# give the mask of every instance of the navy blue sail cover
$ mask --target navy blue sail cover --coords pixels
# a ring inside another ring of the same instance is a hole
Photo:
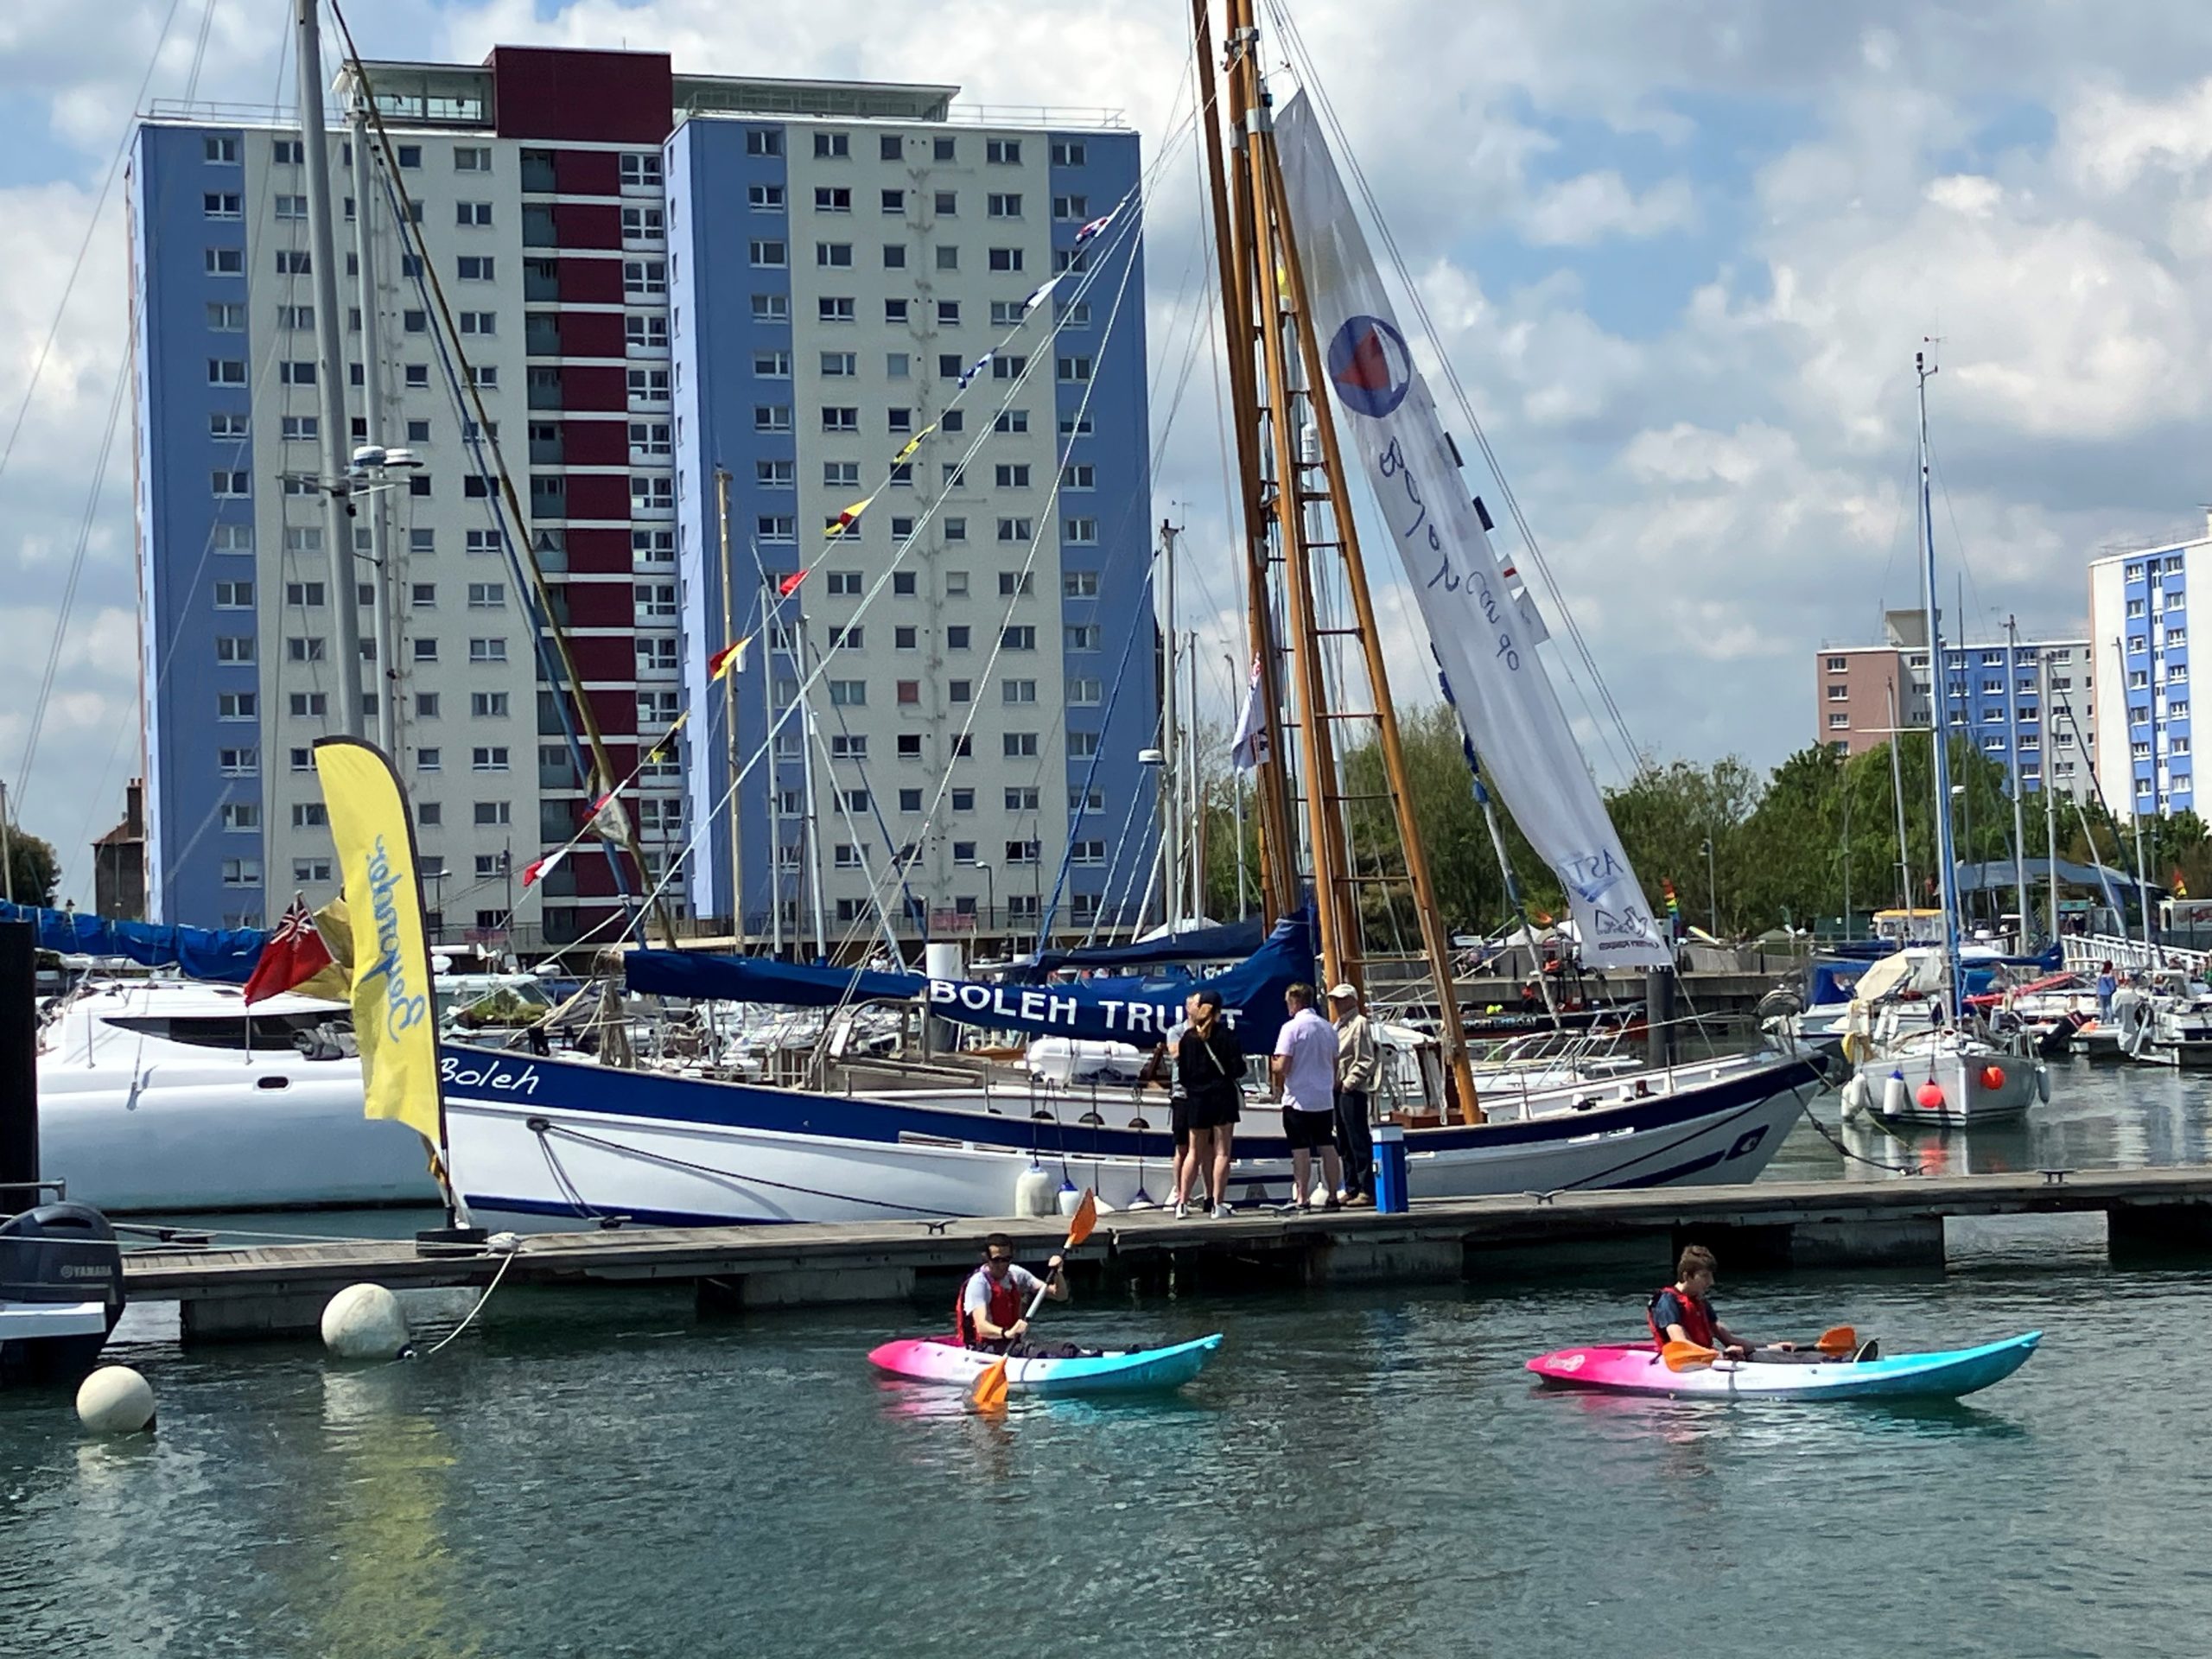
[[[1100,976],[1067,983],[1029,986],[930,978],[917,975],[790,964],[766,959],[653,950],[632,950],[626,958],[626,983],[632,993],[809,1007],[833,1007],[849,1000],[924,1000],[931,1013],[950,1021],[991,1029],[1150,1046],[1181,1017],[1185,998],[1196,988],[1217,989],[1247,1051],[1269,1045],[1287,1017],[1282,995],[1290,984],[1313,980],[1313,925],[1304,916],[1282,919],[1252,956],[1217,975],[1206,976]]]

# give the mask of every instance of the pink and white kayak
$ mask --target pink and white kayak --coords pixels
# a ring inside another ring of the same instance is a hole
[[[2032,1355],[2042,1333],[2031,1332],[1974,1348],[1864,1359],[1845,1357],[1808,1363],[1717,1360],[1709,1365],[1675,1372],[1666,1366],[1652,1343],[1608,1344],[1565,1349],[1528,1360],[1527,1368],[1549,1384],[1592,1389],[1706,1399],[1770,1398],[1820,1399],[1956,1397],[1992,1385],[2016,1371]]]
[[[1179,1388],[1195,1377],[1224,1338],[1217,1333],[1176,1344],[1065,1357],[1016,1357],[1008,1362],[1007,1374],[1009,1389],[1043,1395],[1157,1391]],[[899,1339],[878,1346],[868,1357],[876,1368],[908,1381],[969,1388],[998,1357],[997,1354],[937,1339]]]

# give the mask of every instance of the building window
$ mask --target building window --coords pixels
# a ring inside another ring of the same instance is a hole
[[[849,135],[841,132],[816,132],[813,137],[813,156],[818,159],[849,159]]]
[[[1024,270],[1024,251],[1019,247],[994,247],[988,250],[988,269],[994,272],[1019,272]]]
[[[1020,165],[1021,159],[1021,142],[1017,139],[987,139],[986,143],[986,159],[988,164],[1004,165]]]
[[[746,154],[754,156],[781,156],[784,153],[782,131],[779,129],[755,128],[746,130]]]
[[[469,661],[479,664],[504,663],[507,661],[506,640],[503,638],[472,638],[469,643]]]
[[[786,244],[784,240],[755,238],[749,242],[749,263],[755,268],[784,268],[788,266],[788,251]]]
[[[486,827],[508,825],[512,823],[511,804],[507,800],[480,801],[474,804],[474,822],[476,825]]]

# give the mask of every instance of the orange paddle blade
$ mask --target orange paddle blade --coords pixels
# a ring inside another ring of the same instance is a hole
[[[972,1394],[973,1402],[981,1409],[987,1411],[1003,1410],[1008,1395],[1007,1355],[1001,1355],[979,1377]]]
[[[1096,1219],[1096,1205],[1094,1192],[1086,1188],[1077,1210],[1072,1216],[1064,1249],[1071,1249],[1084,1243],[1094,1230]]]
[[[1833,1327],[1822,1332],[1814,1345],[1821,1352],[1832,1355],[1844,1355],[1855,1353],[1859,1346],[1859,1338],[1854,1327],[1847,1325]]]
[[[1686,1341],[1668,1341],[1662,1350],[1662,1358],[1669,1370],[1678,1372],[1708,1365],[1720,1357],[1717,1351]]]

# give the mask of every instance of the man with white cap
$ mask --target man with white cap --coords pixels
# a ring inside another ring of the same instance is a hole
[[[1357,990],[1347,982],[1332,987],[1328,995],[1338,1038],[1336,1076],[1334,1140],[1342,1161],[1344,1185],[1337,1196],[1345,1205],[1372,1204],[1373,1170],[1370,1103],[1379,1067],[1379,1057],[1371,1026],[1362,1010]]]

